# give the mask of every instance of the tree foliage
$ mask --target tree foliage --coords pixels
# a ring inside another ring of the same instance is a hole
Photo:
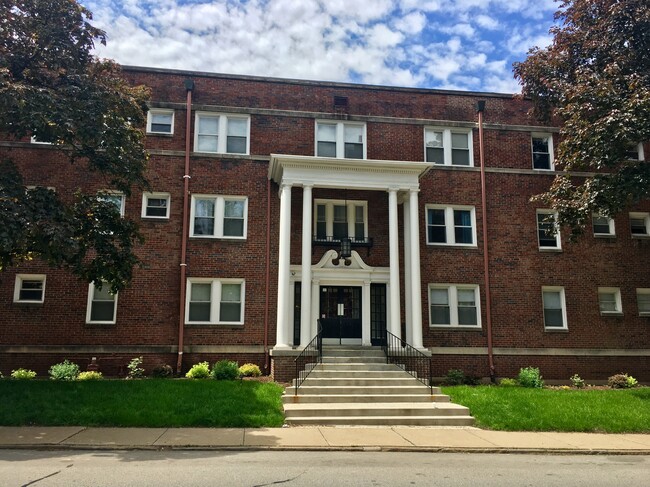
[[[122,79],[119,66],[112,61],[97,58],[91,53],[96,41],[105,44],[105,33],[90,24],[92,14],[74,0],[0,0],[0,132],[14,140],[33,135],[40,142],[48,142],[71,163],[81,165],[104,185],[129,195],[133,186],[146,187],[145,171],[148,155],[142,143],[148,92],[144,87],[131,87]],[[12,150],[3,150],[0,166],[0,270],[37,257],[54,266],[67,268],[84,279],[100,286],[103,280],[115,291],[122,289],[131,280],[133,266],[138,262],[132,248],[140,239],[136,224],[119,216],[113,204],[98,200],[96,193],[84,194],[80,188],[73,197],[42,188],[27,189],[18,166],[11,161]]]
[[[555,16],[557,25],[550,30],[554,37],[551,45],[544,49],[532,48],[525,61],[514,65],[515,77],[523,84],[522,95],[532,99],[535,115],[546,120],[556,117],[561,123],[560,141],[555,161],[565,172],[556,177],[549,191],[535,198],[558,211],[560,224],[570,226],[575,237],[590,220],[593,211],[609,217],[650,196],[650,163],[631,159],[629,154],[639,143],[650,140],[650,4],[645,0],[564,0]],[[597,172],[586,178],[570,176],[576,171]]]

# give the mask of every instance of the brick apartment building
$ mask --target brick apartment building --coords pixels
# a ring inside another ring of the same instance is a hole
[[[538,366],[546,379],[568,379],[574,372],[589,380],[603,380],[614,373],[626,372],[650,382],[650,201],[610,219],[594,215],[593,225],[577,243],[569,243],[566,233],[548,234],[550,211],[529,200],[549,187],[555,171],[553,154],[559,128],[540,124],[528,116],[529,102],[508,95],[372,86],[128,67],[123,72],[133,84],[147,84],[152,90],[146,141],[151,157],[147,174],[153,192],[113,196],[124,216],[138,222],[146,241],[137,252],[143,263],[129,288],[115,296],[36,261],[3,272],[0,284],[0,371],[6,374],[16,367],[30,367],[41,373],[64,357],[86,365],[93,356],[106,374],[117,373],[132,357],[143,356],[147,369],[163,362],[186,370],[197,361],[226,359],[258,363],[281,381],[292,377],[294,356],[315,336],[320,317],[325,342],[370,345],[380,344],[387,330],[433,355],[434,377],[453,368],[487,378],[492,364],[497,377],[515,376],[521,366]],[[48,186],[65,196],[80,187],[91,190],[111,190],[43,143],[28,140],[0,142],[0,157],[10,151],[30,185]],[[643,159],[650,146],[639,144],[629,156]],[[478,101],[486,102],[481,113],[483,145],[479,136]],[[485,168],[485,195],[481,183],[481,159]],[[350,247],[349,257],[339,255]]]

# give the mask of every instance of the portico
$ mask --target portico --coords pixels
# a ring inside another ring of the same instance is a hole
[[[401,336],[401,296],[398,218],[398,203],[403,205],[404,253],[404,304],[406,323],[406,340],[416,348],[423,348],[418,205],[419,179],[433,164],[425,162],[348,159],[273,154],[271,158],[268,177],[279,185],[280,211],[277,318],[276,350],[292,348],[296,313],[300,313],[300,347],[304,347],[316,334],[318,319],[323,317],[322,296],[342,287],[361,288],[351,292],[361,324],[359,344],[370,345],[375,333],[371,316],[371,306],[380,307],[378,296],[385,289],[385,327],[393,334]],[[333,238],[332,248],[326,251],[316,264],[312,264],[312,247],[317,231],[314,227],[315,218],[313,192],[314,188],[321,188],[362,191],[381,191],[387,195],[388,215],[389,267],[373,267],[366,264],[360,254],[354,250],[348,262],[338,259],[338,242]],[[291,201],[294,188],[302,188],[302,231],[301,260],[299,264],[291,265]],[[296,282],[300,282],[300,292],[295,292]]]

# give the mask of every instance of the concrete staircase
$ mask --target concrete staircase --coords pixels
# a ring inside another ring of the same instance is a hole
[[[286,423],[292,425],[407,425],[430,426],[461,426],[472,425],[474,421],[466,407],[451,403],[448,396],[441,394],[440,389],[434,386],[433,391],[401,368],[392,364],[387,364],[382,348],[353,346],[327,347],[323,351],[323,363],[316,366],[295,394],[295,385],[287,388],[283,397]]]

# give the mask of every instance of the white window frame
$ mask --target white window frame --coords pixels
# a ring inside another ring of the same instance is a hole
[[[245,240],[247,236],[248,206],[248,197],[244,196],[227,195],[196,194],[192,196],[191,202],[190,225],[190,237],[197,238],[206,238],[236,240]],[[195,234],[195,222],[196,200],[213,200],[215,203],[215,213],[214,235]],[[243,235],[239,236],[231,236],[223,234],[224,224],[225,201],[240,201],[244,202],[243,220]]]
[[[540,251],[562,251],[561,240],[561,236],[559,227],[558,222],[558,214],[556,211],[547,209],[536,209],[536,231],[538,243],[538,247]],[[540,215],[553,215],[555,224],[556,230],[555,236],[556,246],[541,246],[540,235],[540,218],[539,220]]]
[[[533,170],[538,171],[555,171],[554,160],[554,155],[553,138],[552,134],[544,133],[531,133],[531,162]],[[549,158],[549,168],[536,168],[534,164],[534,154],[533,139],[543,139],[546,141],[548,150]]]
[[[646,316],[650,317],[650,308],[646,311],[642,311],[640,306],[639,305],[639,295],[648,296],[647,300],[650,300],[650,288],[637,288],[636,290],[637,302],[637,307],[639,315],[640,316]]]
[[[629,212],[630,224],[630,231],[632,238],[644,238],[650,236],[650,213],[646,212]],[[645,233],[641,234],[637,233],[632,233],[631,223],[632,219],[643,219],[645,226]]]
[[[456,284],[432,283],[428,285],[428,298],[429,328],[452,329],[471,329],[473,330],[482,328],[481,316],[480,289],[479,285],[465,284]],[[431,291],[434,289],[445,289],[448,293],[448,299],[450,311],[450,324],[433,324],[431,309],[432,305],[431,300]],[[475,300],[477,324],[473,325],[459,324],[458,301],[458,290],[473,290]]]
[[[440,127],[428,126],[424,128],[424,161],[427,161],[427,136],[428,132],[442,132],[443,140],[444,164],[435,163],[435,165],[440,166],[469,167],[474,167],[473,150],[473,131],[469,128],[458,128]],[[468,148],[469,165],[457,164],[453,164],[453,159],[452,134],[462,134],[467,136]]]
[[[116,324],[117,312],[118,293],[113,294],[114,297],[113,302],[113,320],[100,320],[94,321],[91,319],[92,313],[92,308],[95,286],[93,282],[90,282],[88,289],[87,307],[86,318],[86,324]],[[107,288],[108,284],[104,282],[103,289]]]
[[[477,235],[476,212],[474,206],[456,205],[443,205],[429,204],[425,206],[425,229],[427,245],[440,246],[447,246],[477,248]],[[472,244],[462,243],[456,243],[455,240],[454,210],[470,211],[472,230]],[[430,242],[428,228],[428,213],[430,209],[445,210],[445,218],[446,242]]]
[[[245,302],[245,279],[226,278],[222,279],[208,278],[188,278],[186,287],[185,325],[213,325],[240,326],[244,324]],[[210,315],[211,319],[208,321],[190,321],[190,304],[192,284],[211,284]],[[232,321],[220,321],[221,291],[223,284],[240,284],[240,320],[236,322]]]
[[[162,192],[143,192],[142,199],[142,210],[141,217],[147,219],[169,219],[170,215],[170,193]],[[166,213],[164,216],[160,216],[148,215],[147,212],[149,199],[166,199]]]
[[[598,296],[600,315],[621,315],[623,314],[620,288],[614,287],[598,287]],[[601,298],[606,295],[613,295],[615,310],[602,310]]]
[[[13,301],[15,303],[41,304],[44,303],[46,286],[46,274],[16,274]],[[42,287],[41,298],[37,300],[35,299],[21,299],[20,294],[24,281],[39,281],[42,283]]]
[[[568,325],[566,309],[566,305],[565,292],[564,287],[560,286],[542,286],[542,301],[543,319],[544,327],[545,331],[564,331],[568,330]],[[561,327],[557,326],[550,326],[550,327],[546,325],[546,313],[544,305],[544,292],[558,292],[560,296],[561,307],[563,324]]]
[[[317,237],[318,209],[318,205],[325,205],[326,211],[326,238],[330,236],[333,240],[334,232],[334,206],[346,206],[346,211],[348,231],[348,236],[354,244],[356,237],[356,221],[355,208],[360,206],[363,207],[364,227],[364,240],[368,238],[368,205],[367,201],[359,200],[344,200],[322,199],[315,199],[313,203],[313,240],[320,241],[324,240]]]
[[[250,154],[250,116],[246,115],[238,114],[207,112],[196,112],[195,117],[194,144],[194,152],[199,153],[231,154],[238,155],[246,155]],[[246,148],[245,152],[235,152],[231,153],[227,152],[228,123],[230,119],[246,120]],[[217,139],[217,151],[211,151],[199,150],[199,136],[202,135],[199,131],[200,125],[200,118],[210,118],[217,119],[218,131],[216,135]]]
[[[121,218],[125,216],[125,196],[122,192],[111,190],[105,190],[100,192],[97,196],[99,200],[107,202],[109,201],[107,197],[120,197],[120,204],[119,209]]]
[[[318,156],[318,126],[322,124],[327,125],[332,125],[336,127],[336,159],[345,159],[345,127],[349,126],[360,127],[362,128],[363,136],[363,156],[361,160],[367,159],[367,127],[365,123],[355,122],[341,122],[330,120],[315,120],[314,139],[314,154],[318,157],[328,157],[326,156]],[[351,161],[356,159],[350,158]]]
[[[615,228],[615,222],[613,218],[598,214],[599,213],[592,213],[592,228],[594,236],[599,237],[616,237]],[[608,233],[604,233],[596,232],[594,225],[594,218],[607,218],[608,229],[609,227]]]
[[[645,160],[644,150],[643,143],[639,143],[635,146],[631,146],[628,152],[632,152],[636,147],[637,158],[635,159],[633,158],[629,160],[637,160],[641,161]]]
[[[174,110],[170,109],[150,108],[147,113],[147,123],[146,130],[147,134],[154,134],[173,135],[174,131]],[[171,115],[170,131],[167,132],[163,131],[155,131],[152,129],[153,121],[153,114],[164,115]]]

